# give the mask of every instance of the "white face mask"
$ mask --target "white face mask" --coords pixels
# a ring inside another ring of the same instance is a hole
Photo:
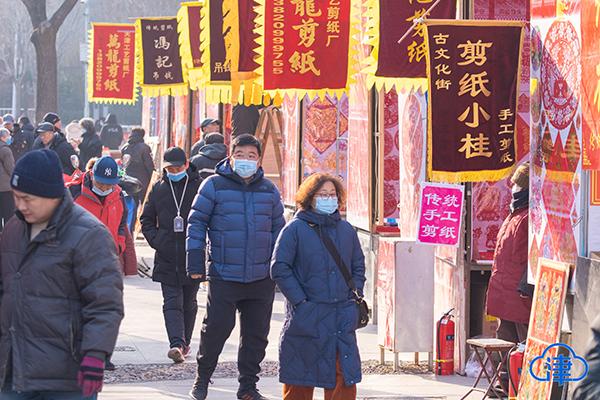
[[[112,187],[109,189],[105,191],[100,190],[100,189],[95,186],[93,186],[92,189],[93,192],[99,196],[104,197],[105,197],[112,193],[113,192],[113,188]]]

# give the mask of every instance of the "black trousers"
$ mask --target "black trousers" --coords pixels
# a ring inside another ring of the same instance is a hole
[[[199,281],[188,285],[178,286],[173,286],[161,284],[163,299],[163,313],[167,332],[169,339],[170,347],[178,347],[183,348],[190,345],[195,324],[198,307],[197,300],[197,293],[199,289]]]
[[[225,343],[235,326],[237,310],[240,314],[240,342],[238,354],[238,365],[240,388],[252,388],[259,381],[260,364],[265,356],[268,339],[274,296],[275,283],[269,278],[263,280],[247,284],[214,280],[209,281],[207,304],[206,311],[201,332],[200,346],[197,357],[199,376],[208,379],[212,376]]]
[[[2,231],[4,226],[9,219],[13,216],[15,211],[15,207],[13,195],[12,191],[8,191],[6,192],[0,192],[0,232]]]

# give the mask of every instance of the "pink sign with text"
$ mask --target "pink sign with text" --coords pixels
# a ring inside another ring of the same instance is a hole
[[[443,184],[423,183],[421,191],[419,221],[418,242],[426,244],[437,245],[441,245],[458,246],[460,241],[462,219],[464,199],[464,187],[459,185],[449,185]]]

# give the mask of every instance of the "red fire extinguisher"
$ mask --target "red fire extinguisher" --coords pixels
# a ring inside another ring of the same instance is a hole
[[[436,340],[437,358],[435,371],[436,375],[450,375],[454,374],[454,350],[455,328],[455,323],[452,321],[453,315],[450,313],[454,310],[452,309],[445,313],[437,323],[437,335]]]
[[[509,354],[509,400],[512,399],[516,400],[517,398],[518,391],[521,373],[523,364],[525,348],[525,344],[521,343]]]

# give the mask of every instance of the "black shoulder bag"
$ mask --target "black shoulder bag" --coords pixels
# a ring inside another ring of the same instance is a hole
[[[328,235],[324,232],[320,231],[316,224],[309,224],[312,228],[322,240],[326,248],[333,258],[338,268],[352,292],[356,303],[358,318],[358,329],[363,328],[368,325],[370,317],[370,311],[367,303],[357,290],[355,283],[351,275],[350,271],[345,264],[335,245]]]

